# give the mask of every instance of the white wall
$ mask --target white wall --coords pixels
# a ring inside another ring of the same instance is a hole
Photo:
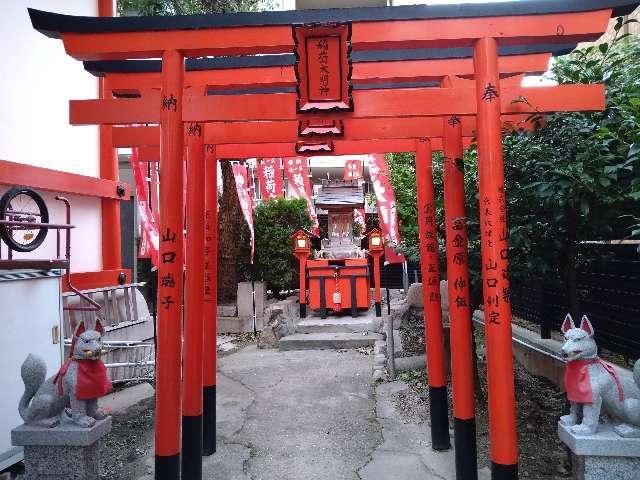
[[[81,63],[66,55],[61,41],[46,37],[33,29],[27,13],[27,7],[67,14],[97,16],[97,0],[4,0],[3,14],[0,18],[0,136],[0,159],[90,176],[99,176],[99,143],[97,127],[75,127],[68,124],[68,100],[73,99],[97,99],[98,85],[97,79],[84,71]],[[73,233],[73,271],[101,270],[100,199],[70,196],[72,207],[72,222],[78,226]],[[50,211],[50,221],[59,222],[64,221],[64,215],[50,194],[44,196]],[[31,255],[43,258],[55,252],[55,232],[50,232],[46,244]]]

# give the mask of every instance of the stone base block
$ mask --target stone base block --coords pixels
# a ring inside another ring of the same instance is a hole
[[[64,425],[53,428],[47,428],[25,425],[18,427],[12,431],[12,441],[14,445],[24,446],[25,480],[98,480],[100,476],[99,468],[100,452],[103,437],[111,430],[111,417],[97,422],[92,428],[84,428],[68,425]]]
[[[617,435],[613,430],[613,425],[600,425],[596,434],[587,436],[577,435],[572,432],[565,426],[558,422],[558,433],[561,441],[567,445],[572,453],[574,479],[579,480],[640,480],[640,438],[624,438]]]

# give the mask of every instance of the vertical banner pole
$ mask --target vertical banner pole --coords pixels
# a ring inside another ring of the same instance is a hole
[[[420,261],[422,277],[426,352],[429,389],[432,448],[436,450],[446,450],[450,448],[444,341],[441,306],[438,248],[435,212],[435,196],[432,165],[432,150],[430,140],[422,139],[416,142],[416,168],[419,238],[420,242]]]
[[[474,370],[472,338],[468,260],[467,223],[465,208],[463,148],[461,121],[456,115],[443,119],[444,145],[444,192],[447,276],[449,306],[451,356],[451,372],[452,382],[456,476],[456,480],[474,480],[478,479],[474,387]],[[452,86],[450,79],[446,78],[442,86],[446,88]]]
[[[205,167],[203,129],[199,123],[191,123],[186,126],[188,147],[187,156],[187,215],[185,295],[184,341],[183,364],[183,381],[184,385],[182,427],[182,478],[198,480],[202,478],[203,406],[203,319],[205,224]]]
[[[182,102],[184,67],[183,55],[174,50],[163,51],[162,66],[162,90],[160,127],[161,139],[160,167],[162,178],[169,180],[162,183],[160,190],[160,213],[159,218],[160,246],[159,250],[156,385],[155,480],[180,480],[181,425],[181,366],[183,283],[183,230],[184,226],[183,199],[183,141]]]
[[[206,192],[205,203],[205,235],[204,258],[204,299],[203,314],[204,320],[203,335],[203,454],[209,456],[216,452],[216,377],[217,343],[217,238],[218,234],[217,213],[218,200],[217,195],[217,162],[215,146],[207,144],[205,148],[205,188]]]
[[[477,131],[479,175],[479,193],[484,309],[489,397],[489,415],[492,465],[492,480],[510,480],[518,478],[518,460],[512,344],[510,296],[508,273],[508,252],[501,123],[500,90],[497,44],[494,38],[482,38],[477,41],[474,48],[474,64],[476,77]]]

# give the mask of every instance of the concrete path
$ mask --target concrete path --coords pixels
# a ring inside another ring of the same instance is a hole
[[[361,480],[389,480],[393,479],[412,480],[455,480],[455,460],[453,450],[445,452],[435,452],[431,447],[427,411],[414,410],[410,406],[419,404],[410,400],[416,394],[402,381],[379,384],[376,389],[376,404],[377,420],[382,428],[383,441],[376,449],[372,456],[372,461],[359,471]],[[491,476],[488,467],[479,471],[479,480],[489,480]],[[401,395],[406,408],[401,413],[396,407]]]
[[[218,429],[217,453],[204,459],[203,478],[212,480],[455,480],[453,451],[436,453],[431,449],[429,437],[428,412],[410,397],[416,394],[403,382],[375,384],[372,379],[373,355],[365,355],[356,351],[315,350],[297,351],[258,350],[254,345],[219,359],[217,419]],[[482,469],[478,480],[488,480],[490,476],[488,469]],[[152,473],[139,480],[152,480]],[[154,460],[151,456],[148,460],[150,470]]]
[[[218,452],[204,462],[204,478],[219,480],[317,480],[359,480],[358,471],[369,462],[371,454],[381,441],[380,429],[375,418],[375,402],[372,375],[373,358],[354,351],[301,351],[281,352],[247,347],[239,352],[223,358],[219,361],[218,385]]]

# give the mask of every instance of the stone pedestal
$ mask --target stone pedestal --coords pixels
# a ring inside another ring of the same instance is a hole
[[[600,425],[596,434],[587,436],[576,435],[563,425],[558,422],[558,432],[560,439],[572,452],[573,473],[576,480],[640,480],[640,438],[622,438],[613,431],[612,425]]]
[[[82,428],[71,425],[63,425],[53,428],[47,428],[30,425],[22,425],[12,430],[11,435],[13,446],[24,446],[25,480],[96,480],[100,478],[99,467],[101,440],[111,429],[111,416],[99,421],[92,428]]]

